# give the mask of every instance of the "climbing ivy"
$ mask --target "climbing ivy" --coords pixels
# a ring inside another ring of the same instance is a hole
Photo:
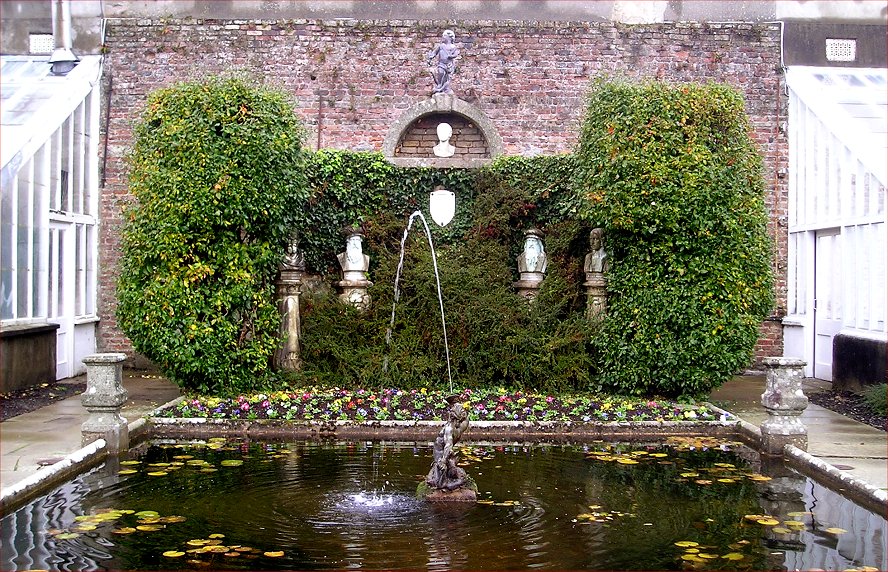
[[[601,357],[598,384],[611,391],[636,394],[702,394],[716,387],[749,363],[761,323],[772,309],[771,243],[767,234],[761,159],[750,136],[742,98],[735,89],[722,85],[598,82],[591,89],[577,153],[577,189],[587,202],[579,215],[607,229],[607,245],[613,256],[609,281],[609,313],[601,334],[595,341]]]
[[[274,376],[267,366],[277,344],[279,318],[273,299],[273,283],[298,203],[306,195],[300,150],[303,130],[288,98],[282,93],[241,78],[229,77],[177,84],[151,93],[144,113],[135,128],[135,144],[130,157],[130,191],[138,202],[126,212],[120,273],[117,289],[117,319],[133,346],[184,387],[218,393],[242,391],[269,384]]]
[[[398,168],[377,153],[324,150],[310,154],[300,151],[302,129],[285,97],[272,89],[248,87],[243,80],[214,78],[204,82],[179,84],[152,94],[135,132],[130,188],[138,202],[127,214],[117,312],[120,325],[139,350],[185,387],[219,393],[260,389],[279,381],[267,366],[278,339],[279,320],[273,301],[273,280],[292,230],[296,230],[309,272],[326,285],[339,279],[336,255],[344,249],[343,227],[360,225],[366,234],[365,251],[371,255],[372,305],[364,314],[338,302],[330,288],[313,288],[303,299],[303,369],[290,381],[348,386],[388,384],[403,387],[442,386],[447,373],[431,255],[418,222],[410,235],[391,345],[385,343],[400,243],[408,216],[417,209],[428,215],[428,192],[440,186],[456,192],[456,218],[444,229],[430,222],[440,267],[455,383],[461,387],[503,386],[550,391],[595,389],[627,394],[683,395],[705,393],[748,364],[760,324],[772,307],[772,281],[760,158],[749,135],[741,97],[727,86],[593,83],[577,153],[542,157],[501,157],[482,169]],[[602,324],[589,324],[584,315],[583,261],[590,229],[603,225],[611,261],[609,312]],[[513,291],[524,230],[532,226],[543,230],[550,269],[535,304],[528,304]]]

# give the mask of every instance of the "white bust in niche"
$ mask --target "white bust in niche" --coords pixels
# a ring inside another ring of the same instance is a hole
[[[455,148],[449,141],[452,134],[452,126],[446,122],[438,123],[437,130],[437,135],[439,142],[433,149],[434,156],[444,158],[453,156],[455,152]]]

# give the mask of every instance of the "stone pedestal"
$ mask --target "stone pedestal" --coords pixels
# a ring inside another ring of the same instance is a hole
[[[274,358],[274,367],[280,371],[297,371],[301,365],[301,355],[300,351],[301,331],[300,300],[303,272],[295,269],[283,268],[276,282],[276,295],[277,307],[281,317],[280,334],[283,341],[282,346],[275,351]]]
[[[586,280],[583,285],[586,289],[587,300],[586,315],[588,320],[592,322],[597,322],[602,320],[606,312],[606,308],[607,292],[606,293],[607,280],[601,272],[586,272]]]
[[[800,359],[784,357],[763,358],[763,364],[766,370],[766,388],[761,397],[761,402],[768,414],[768,418],[761,424],[762,444],[762,453],[769,455],[782,455],[785,444],[792,444],[803,450],[807,450],[807,429],[801,421],[800,416],[808,404],[808,398],[802,393],[802,383],[806,362]]]
[[[120,414],[121,408],[128,398],[128,393],[122,385],[122,364],[126,357],[124,353],[101,353],[87,356],[82,360],[87,368],[87,388],[81,397],[81,402],[91,415],[82,425],[82,444],[85,445],[101,438],[105,439],[108,452],[114,454],[127,450],[129,445],[128,426],[126,419]]]
[[[520,272],[520,279],[512,284],[515,287],[519,295],[530,301],[534,300],[537,295],[545,276],[544,272]]]
[[[363,311],[369,308],[371,299],[367,289],[374,284],[366,278],[366,274],[362,271],[344,271],[342,280],[336,283],[336,285],[340,293],[338,298],[345,304],[353,305],[358,310]]]

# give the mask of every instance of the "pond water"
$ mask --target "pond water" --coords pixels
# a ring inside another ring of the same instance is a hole
[[[670,444],[653,445],[593,443],[584,445],[471,444],[461,448],[464,466],[479,486],[479,503],[437,505],[416,500],[413,493],[432,460],[429,444],[378,442],[247,442],[219,439],[193,443],[151,442],[118,465],[102,465],[0,520],[0,569],[247,570],[359,568],[372,569],[641,569],[885,569],[886,521],[787,469],[770,477],[757,472],[739,446],[698,439],[676,439]]]

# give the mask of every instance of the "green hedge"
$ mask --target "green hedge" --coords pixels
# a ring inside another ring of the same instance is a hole
[[[130,188],[139,202],[129,213],[118,293],[118,319],[134,346],[185,387],[220,393],[263,389],[278,381],[268,366],[276,344],[279,319],[273,304],[273,280],[291,230],[297,230],[309,270],[329,283],[339,279],[336,255],[344,249],[343,226],[362,225],[371,267],[373,305],[363,315],[339,303],[330,291],[305,295],[303,309],[303,369],[292,382],[345,386],[445,387],[446,365],[431,257],[422,232],[416,228],[409,239],[392,347],[385,346],[399,246],[408,215],[418,208],[427,214],[428,193],[440,184],[457,194],[457,217],[444,229],[430,222],[439,258],[455,385],[462,387],[501,386],[542,391],[603,390],[622,394],[696,395],[714,388],[749,363],[760,325],[772,306],[771,248],[766,231],[760,159],[750,138],[740,95],[724,86],[594,83],[576,154],[528,158],[503,156],[481,170],[394,167],[381,154],[340,151],[300,152],[301,127],[284,95],[270,89],[249,89],[240,80],[214,79],[202,83],[182,84],[152,94],[136,132]],[[583,263],[590,229],[604,226],[611,260],[609,314],[599,326],[586,323]],[[527,305],[512,289],[524,229],[532,226],[543,229],[550,270],[535,305]]]
[[[577,189],[588,199],[583,217],[607,228],[607,245],[613,257],[609,279],[609,313],[601,336],[595,340],[601,356],[599,382],[602,388],[623,393],[700,394],[716,387],[749,363],[761,323],[772,309],[771,243],[767,234],[761,159],[750,136],[742,98],[734,89],[721,85],[596,82],[590,92],[577,153],[578,164]]]
[[[187,388],[220,393],[243,391],[269,384],[273,377],[267,365],[278,342],[279,317],[273,301],[273,283],[298,203],[306,195],[300,153],[303,130],[286,95],[268,88],[249,87],[247,79],[215,78],[204,82],[179,84],[150,94],[144,115],[135,127],[136,142],[131,155],[130,190],[138,202],[126,215],[129,221],[123,232],[123,253],[117,290],[119,323],[137,350],[156,363],[163,372]]]

